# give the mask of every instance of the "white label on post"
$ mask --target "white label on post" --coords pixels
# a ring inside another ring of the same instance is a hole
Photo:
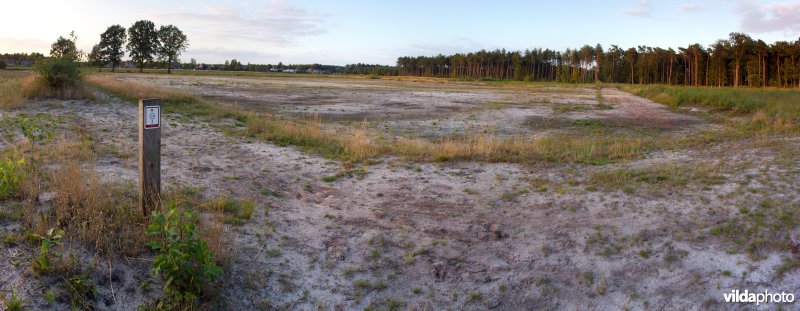
[[[144,115],[145,123],[145,129],[154,129],[160,127],[160,107],[156,106],[146,106],[145,109],[145,117]]]

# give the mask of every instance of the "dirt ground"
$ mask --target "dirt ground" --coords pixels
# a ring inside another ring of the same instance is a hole
[[[800,292],[800,273],[793,271],[779,278],[774,272],[786,254],[772,251],[757,259],[727,249],[707,232],[722,219],[767,199],[796,205],[800,164],[795,158],[786,159],[765,146],[745,140],[735,145],[675,151],[656,151],[641,160],[600,166],[546,163],[531,165],[495,163],[410,163],[390,156],[365,166],[366,175],[347,176],[330,183],[321,180],[342,170],[341,163],[272,144],[226,136],[214,125],[174,115],[163,115],[162,176],[167,187],[198,186],[207,198],[219,195],[256,200],[259,209],[247,224],[226,228],[234,235],[233,255],[220,286],[222,305],[231,310],[357,310],[396,307],[413,310],[531,310],[554,309],[605,310],[749,308],[753,306],[725,304],[722,294],[737,289]],[[509,88],[493,86],[370,80],[298,78],[253,78],[121,75],[122,79],[189,89],[198,94],[247,109],[268,111],[288,116],[315,113],[331,120],[376,121],[393,130],[425,136],[453,135],[474,128],[489,128],[506,135],[540,135],[554,131],[570,131],[572,119],[599,119],[619,128],[681,133],[710,126],[703,118],[672,111],[654,102],[612,89],[602,88],[603,107],[595,88],[544,86]],[[136,106],[110,96],[94,102],[79,101],[37,102],[3,116],[43,111],[82,120],[97,143],[112,145],[131,154],[137,145]],[[715,165],[723,181],[703,186],[669,187],[633,183],[633,189],[606,189],[591,182],[590,175],[615,169],[665,166]],[[96,277],[101,309],[132,310],[158,293],[137,287],[145,279],[151,279],[147,259],[129,258],[106,263]],[[38,310],[47,308],[39,281],[26,276],[25,267],[12,264],[28,256],[17,246],[2,249],[0,290],[20,289]],[[137,159],[106,155],[98,160],[95,168],[107,179],[135,183]],[[544,120],[565,121],[567,126],[538,127],[529,123]],[[798,150],[800,139],[787,138],[780,143],[789,150]],[[14,230],[14,224],[5,224],[2,230]]]
[[[663,106],[612,88],[604,88],[600,93],[593,87],[540,85],[535,84],[518,87],[500,87],[476,83],[428,83],[367,79],[319,78],[263,78],[192,76],[176,78],[154,75],[123,75],[118,78],[141,83],[185,89],[218,103],[256,111],[264,111],[289,116],[317,116],[323,119],[348,123],[371,121],[373,126],[387,132],[431,138],[489,131],[501,136],[510,135],[536,136],[559,131],[569,131],[578,120],[592,120],[623,128],[640,128],[660,130],[672,129],[691,130],[702,126],[702,121],[692,116],[675,113]]]

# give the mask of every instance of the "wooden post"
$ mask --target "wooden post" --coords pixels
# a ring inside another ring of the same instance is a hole
[[[161,134],[161,99],[143,99],[139,101],[139,144],[140,148],[139,153],[139,204],[145,217],[152,211],[159,208],[161,199],[160,194],[161,187],[160,170],[160,156]]]

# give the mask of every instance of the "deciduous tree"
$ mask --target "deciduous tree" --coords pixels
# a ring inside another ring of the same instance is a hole
[[[125,54],[124,47],[127,38],[126,29],[119,25],[112,25],[104,32],[101,35],[100,47],[105,57],[105,61],[110,62],[112,66],[112,73],[115,69],[121,62],[122,58]]]
[[[155,55],[159,47],[158,35],[153,22],[146,20],[141,20],[134,23],[128,30],[128,40],[127,48],[129,51],[129,55],[139,68],[139,73],[143,72],[143,67],[145,62],[153,61]]]
[[[160,44],[158,50],[159,58],[167,63],[168,73],[171,73],[172,63],[178,60],[178,56],[184,51],[185,51],[189,44],[187,37],[180,29],[172,25],[165,26],[161,26],[157,34]]]

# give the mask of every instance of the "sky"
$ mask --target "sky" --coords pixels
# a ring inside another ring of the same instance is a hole
[[[125,1],[105,0],[10,1],[3,4],[0,19],[0,53],[23,52],[40,52],[47,55],[51,43],[74,30],[78,38],[78,47],[88,52],[108,26],[116,24],[128,27],[140,19],[152,20],[157,26],[172,24],[183,30],[191,44],[180,57],[183,62],[195,58],[198,62],[219,63],[234,58],[244,63],[299,64],[317,63],[336,65],[359,63],[394,65],[397,57],[474,52],[481,49],[524,50],[530,48],[547,48],[561,50],[600,43],[605,47],[614,44],[624,48],[642,45],[675,48],[696,43],[709,45],[733,32],[743,32],[769,43],[780,40],[794,41],[800,39],[800,0],[779,2],[750,0],[688,1],[613,0],[603,1],[532,1],[410,0],[398,1],[338,0],[194,1],[148,0]]]

